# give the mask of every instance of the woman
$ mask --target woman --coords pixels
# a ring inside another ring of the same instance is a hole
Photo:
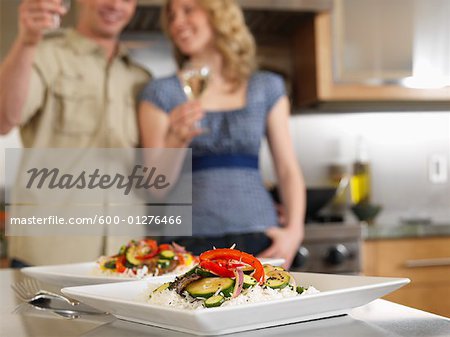
[[[166,32],[173,44],[177,61],[180,69],[186,61],[196,64],[207,64],[212,72],[206,90],[198,101],[188,101],[181,84],[180,73],[170,77],[152,81],[143,92],[139,115],[143,147],[164,148],[192,148],[193,159],[193,238],[176,239],[195,253],[211,248],[229,246],[236,242],[238,248],[263,257],[281,257],[286,259],[286,268],[290,265],[303,238],[303,225],[305,202],[304,183],[295,156],[288,129],[289,101],[285,94],[283,79],[271,73],[255,71],[255,46],[254,41],[245,24],[242,12],[234,0],[169,0],[162,12],[162,20]],[[286,224],[279,226],[273,202],[264,187],[258,168],[258,154],[263,136],[267,137],[274,161],[285,211]],[[207,130],[197,127],[200,120]],[[181,161],[176,169],[181,170]]]

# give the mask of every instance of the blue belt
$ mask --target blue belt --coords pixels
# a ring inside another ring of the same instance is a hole
[[[215,155],[193,156],[192,159],[192,172],[197,171],[210,169],[217,168],[241,168],[258,169],[258,156],[253,155],[237,154],[222,154],[220,155]]]

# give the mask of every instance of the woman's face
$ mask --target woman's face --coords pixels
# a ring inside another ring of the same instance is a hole
[[[198,4],[196,0],[171,0],[168,16],[169,28],[170,34],[175,44],[184,55],[193,56],[206,50],[210,45],[213,39],[213,31],[208,18],[206,11]]]

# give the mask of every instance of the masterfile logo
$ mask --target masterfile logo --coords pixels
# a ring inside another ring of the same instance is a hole
[[[6,195],[6,205],[11,221],[7,221],[7,235],[63,235],[67,234],[82,235],[126,235],[181,236],[192,235],[192,157],[190,149],[6,149],[6,180],[16,182]]]
[[[123,190],[124,195],[129,195],[132,189],[154,189],[158,190],[167,188],[171,185],[164,174],[157,174],[157,167],[150,168],[135,164],[130,175],[126,175],[118,173],[113,175],[109,174],[101,174],[100,169],[96,169],[91,174],[83,170],[78,176],[71,174],[62,174],[59,169],[55,168],[51,169],[47,168],[32,168],[25,172],[29,174],[29,179],[26,188],[29,189],[35,188],[42,189],[44,185],[50,189],[59,189],[63,190],[78,189],[95,189],[97,188],[105,190],[115,188],[118,190]]]

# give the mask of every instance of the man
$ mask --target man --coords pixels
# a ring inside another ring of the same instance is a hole
[[[134,15],[138,0],[76,0],[79,7],[76,29],[44,35],[47,30],[54,28],[55,16],[64,15],[66,11],[59,0],[24,0],[19,9],[19,33],[12,48],[0,67],[0,134],[7,134],[14,126],[19,126],[23,145],[27,148],[64,148],[85,147],[110,148],[137,147],[139,139],[137,130],[136,107],[137,95],[150,77],[148,73],[133,62],[118,41],[119,35]],[[102,242],[102,238],[93,236],[63,239],[59,237],[10,237],[10,256],[28,264],[48,264],[72,261],[91,260],[103,253],[102,249],[108,242]],[[59,254],[48,252],[51,247]]]

